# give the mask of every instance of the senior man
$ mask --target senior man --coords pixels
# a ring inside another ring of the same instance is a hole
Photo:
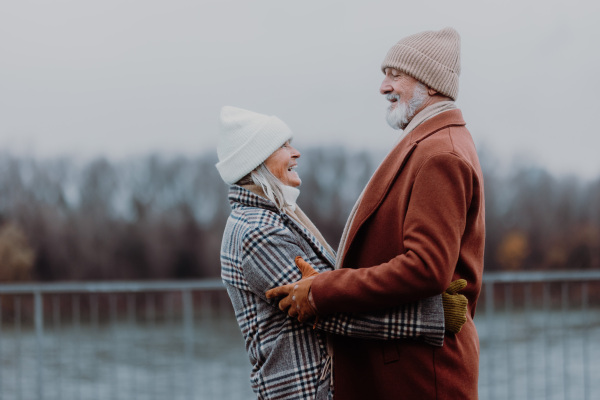
[[[473,319],[481,287],[485,233],[483,178],[474,143],[455,101],[458,93],[460,68],[460,36],[453,28],[446,28],[439,31],[426,31],[402,39],[389,50],[381,67],[385,75],[379,92],[390,102],[387,119],[392,128],[403,130],[401,139],[376,170],[357,202],[347,222],[339,248],[336,269],[267,292],[270,297],[287,295],[280,302],[280,308],[303,320],[332,313],[374,310],[416,301],[443,292],[455,279],[465,279],[468,285],[462,292],[468,299],[467,321],[458,334],[447,336],[443,347],[438,348],[411,340],[377,341],[333,336],[335,399],[477,399],[479,343]]]

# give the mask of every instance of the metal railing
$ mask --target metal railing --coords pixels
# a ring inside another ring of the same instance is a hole
[[[187,281],[15,284],[0,285],[0,400],[61,399],[254,399],[249,382],[250,366],[232,309],[220,279]],[[480,375],[480,399],[591,399],[600,398],[600,315],[600,271],[572,271],[568,272],[505,273],[486,273],[476,321],[481,343]]]
[[[481,349],[479,390],[481,399],[565,399],[600,399],[600,338],[600,271],[564,271],[552,272],[484,273],[484,283],[475,321],[478,328]]]
[[[0,399],[174,399],[253,398],[249,383],[250,366],[228,298],[219,279],[207,280],[144,282],[97,282],[0,285]]]

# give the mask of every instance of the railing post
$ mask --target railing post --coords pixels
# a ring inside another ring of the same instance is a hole
[[[568,383],[569,378],[567,373],[569,356],[567,328],[568,324],[567,320],[568,306],[568,285],[566,281],[561,284],[561,328],[560,328],[562,352],[563,384],[563,397],[565,400],[568,399]]]
[[[43,327],[43,304],[42,293],[39,291],[34,291],[34,320],[36,335],[37,368],[37,399],[42,400],[43,398]]]
[[[72,314],[73,324],[75,335],[74,343],[70,344],[75,348],[74,352],[76,360],[75,361],[76,367],[77,365],[78,374],[81,374],[82,363],[81,362],[81,356],[82,338],[80,322],[81,321],[80,308],[80,299],[79,295],[73,295],[71,300],[72,304]],[[77,394],[77,398],[81,398],[81,379],[78,377],[77,383],[75,389]]]
[[[14,300],[15,325],[16,345],[16,360],[17,358],[16,367],[16,378],[17,382],[16,391],[17,399],[20,400],[22,399],[22,361],[21,342],[22,338],[21,331],[21,296],[16,296]]]
[[[0,296],[0,355],[2,354],[2,340],[3,336],[2,327],[2,296]],[[0,357],[0,389],[2,386],[3,379],[2,370],[1,364],[2,366],[2,360],[1,355]],[[0,400],[4,399],[4,397],[1,389],[0,391]]]
[[[510,332],[514,321],[510,319],[513,317],[513,283],[504,283],[504,294],[505,298],[504,307],[505,307],[504,314],[506,315],[505,320],[505,324],[503,332],[503,337],[502,339],[504,343],[506,358],[506,372],[508,381],[513,383],[512,385],[508,385],[507,390],[508,398],[515,399],[516,397],[516,380],[514,374],[514,362],[511,351],[512,345],[509,344]]]
[[[486,297],[485,295],[486,303],[486,319],[488,319],[492,322],[494,315],[494,282],[490,282],[485,284],[486,292]]]
[[[550,284],[546,281],[543,285],[543,302],[544,322],[544,326],[542,332],[543,348],[548,349],[550,341],[548,337],[551,329],[551,324],[550,320],[551,316],[551,301]],[[544,367],[544,394],[543,398],[550,398],[552,392],[551,383],[551,360],[548,359],[552,356],[549,352],[543,352],[545,358]]]
[[[529,399],[534,398],[532,381],[535,375],[533,372],[534,365],[535,353],[531,340],[532,335],[530,330],[528,330],[526,342],[528,343],[527,347],[527,353],[525,362],[526,366],[526,393]],[[524,314],[526,319],[531,320],[534,318],[532,295],[532,283],[527,283],[524,288],[525,306],[525,310]]]
[[[114,353],[113,356],[116,364],[120,359],[120,353],[121,349],[117,326],[118,315],[117,306],[117,295],[113,293],[109,297],[109,317],[111,329],[111,334],[113,342],[113,349]],[[116,399],[119,391],[119,375],[116,370],[116,368],[110,368],[110,393],[112,399]]]
[[[53,317],[53,328],[55,332],[56,338],[55,346],[58,348],[61,348],[60,340],[60,335],[57,335],[56,332],[61,325],[60,320],[61,320],[60,309],[60,302],[58,296],[54,295],[52,299]],[[56,368],[55,372],[56,374],[53,379],[56,383],[57,395],[56,397],[60,399],[63,398],[62,391],[62,383],[61,374],[62,368]],[[60,366],[60,352],[57,352],[57,362]]]
[[[98,298],[96,294],[91,294],[89,297],[90,317],[90,321],[92,328],[94,332],[98,330],[99,318],[98,302]],[[93,347],[90,350],[97,353],[100,343],[95,342]],[[96,385],[96,398],[98,399],[100,398],[99,385]],[[98,374],[100,373],[98,368],[95,368],[95,373]],[[97,363],[93,366],[97,367]]]
[[[188,382],[194,382],[193,365],[193,352],[194,348],[193,344],[194,338],[193,315],[193,305],[191,291],[185,289],[182,293],[183,307],[183,312],[184,316],[183,320],[184,326],[184,347],[188,378]],[[193,399],[193,395],[192,384],[187,384],[187,398],[191,400]]]
[[[493,336],[494,329],[493,325],[494,319],[494,282],[485,283],[485,299],[486,323],[489,334],[490,346],[493,346],[494,340]],[[490,356],[488,356],[487,371],[487,381],[488,394],[487,398],[490,400],[494,399],[493,390],[492,392],[494,379],[492,377],[491,373],[494,369],[494,365],[493,361]]]
[[[135,319],[136,301],[135,297],[133,293],[129,293],[127,297],[127,312],[128,324],[130,331],[130,335],[131,337],[135,335],[135,331],[132,329],[135,324]],[[129,378],[129,387],[131,391],[129,397],[131,399],[137,399],[137,385],[136,370],[135,368],[131,370],[131,375]],[[135,357],[135,348],[130,347],[129,350],[131,359],[136,363],[140,361]]]
[[[584,369],[583,378],[584,382],[583,386],[584,392],[584,399],[589,400],[591,395],[591,376],[590,372],[591,368],[589,352],[591,351],[589,344],[589,338],[590,324],[588,318],[588,282],[582,282],[582,306],[583,328],[583,338],[582,342],[583,348],[583,361]]]

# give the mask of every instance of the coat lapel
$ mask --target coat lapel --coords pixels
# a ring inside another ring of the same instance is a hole
[[[345,257],[359,229],[364,223],[375,211],[379,206],[385,197],[395,177],[399,174],[417,145],[417,143],[410,143],[407,136],[388,154],[371,178],[364,191],[349,231],[347,240],[343,251],[343,255],[340,265],[344,266]]]
[[[437,132],[449,126],[461,125],[465,125],[461,111],[457,109],[454,109],[435,116],[424,122],[407,135],[386,157],[375,172],[363,192],[363,196],[358,207],[348,234],[348,238],[345,246],[343,250],[343,256],[341,260],[341,266],[344,265],[345,257],[359,229],[378,208],[385,198],[396,178],[405,166],[418,143]]]
[[[281,214],[282,218],[287,221],[288,226],[289,226],[301,236],[302,236],[315,252],[319,256],[325,260],[334,268],[335,260],[332,256],[315,236],[311,231],[295,220],[286,214]]]
[[[236,207],[242,205],[259,208],[277,213],[289,229],[295,232],[305,240],[315,252],[319,256],[333,267],[335,264],[335,260],[311,231],[285,213],[279,211],[271,201],[262,197],[246,188],[235,185],[231,185],[229,193],[229,200],[232,207]]]

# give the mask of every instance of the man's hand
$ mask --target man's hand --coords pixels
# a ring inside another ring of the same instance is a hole
[[[442,299],[444,311],[445,326],[445,330],[451,333],[455,334],[459,333],[467,319],[466,317],[468,301],[464,295],[456,293],[465,288],[467,284],[466,280],[460,278],[459,280],[453,281],[442,295]]]
[[[295,260],[296,265],[300,270],[302,274],[302,279],[294,283],[281,286],[270,290],[266,292],[266,297],[269,299],[284,296],[279,303],[279,308],[285,313],[286,309],[289,316],[295,318],[297,317],[300,322],[304,322],[316,316],[317,312],[309,300],[310,289],[312,284],[312,280],[319,274],[312,267],[298,255]]]

